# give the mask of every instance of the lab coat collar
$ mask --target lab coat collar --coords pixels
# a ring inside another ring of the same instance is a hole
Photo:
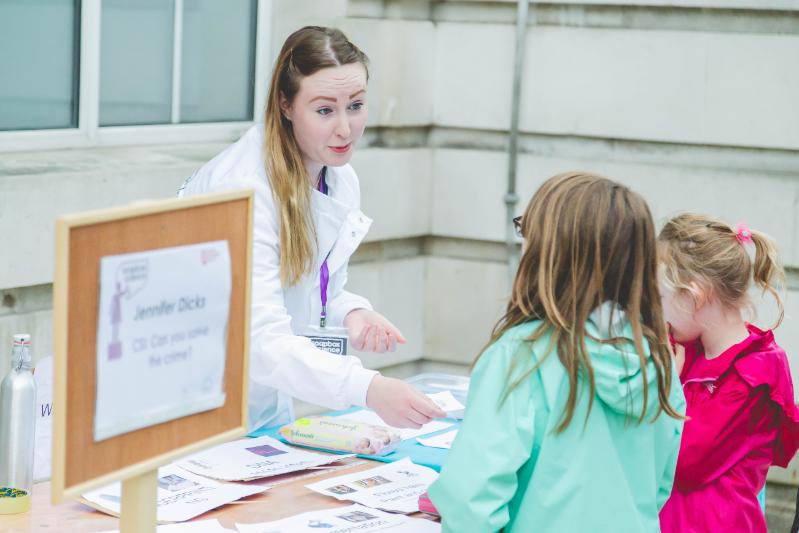
[[[358,209],[354,209],[337,199],[335,194],[331,188],[332,195],[328,196],[316,190],[312,190],[311,206],[316,235],[317,255],[317,261],[311,274],[314,281],[314,286],[319,285],[319,270],[324,259],[328,257],[328,268],[331,274],[344,265],[366,235],[372,221]]]

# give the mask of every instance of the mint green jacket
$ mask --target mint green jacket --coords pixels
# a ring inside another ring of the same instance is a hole
[[[517,363],[512,375],[518,377],[547,352],[548,335],[533,344],[525,341],[541,322],[533,322],[514,327],[489,347],[473,370],[464,420],[438,480],[429,488],[429,495],[442,516],[443,532],[505,532],[584,532],[635,533],[660,531],[658,514],[671,492],[683,423],[664,414],[636,425],[643,403],[643,375],[634,347],[616,347],[588,339],[587,344],[595,377],[596,393],[586,422],[589,384],[582,382],[573,421],[563,433],[555,434],[569,391],[567,373],[554,352],[502,402],[513,360]],[[654,364],[650,356],[645,369],[648,386],[648,414],[655,414],[658,404]],[[678,377],[675,371],[669,396],[671,405],[684,414],[685,402]],[[597,308],[587,326],[589,333],[599,338],[607,338],[608,326],[602,334],[598,325],[602,308]],[[632,339],[631,327],[623,318],[613,326],[615,332]]]

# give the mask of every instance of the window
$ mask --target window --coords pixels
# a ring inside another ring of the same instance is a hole
[[[78,49],[78,13],[75,0],[6,0],[0,3],[0,71],[2,78],[0,85],[0,130],[20,130],[60,128],[75,128],[78,124],[78,79],[74,67],[77,63]]]
[[[209,140],[228,138],[252,122],[257,98],[263,97],[263,90],[255,91],[257,55],[265,56],[257,41],[259,18],[258,0],[3,0],[0,4],[0,72],[11,73],[0,85],[0,151],[16,147],[79,146],[194,139],[198,137]]]

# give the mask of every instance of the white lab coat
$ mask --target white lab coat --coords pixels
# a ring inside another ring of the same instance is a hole
[[[208,192],[246,188],[254,189],[253,254],[249,398],[249,425],[251,429],[287,423],[294,419],[291,396],[333,409],[365,405],[367,389],[376,372],[363,368],[358,357],[333,355],[318,349],[306,338],[298,335],[311,323],[318,325],[321,309],[319,273],[322,261],[329,251],[328,263],[330,278],[328,293],[327,322],[328,326],[341,326],[348,311],[359,308],[372,309],[367,299],[344,290],[349,258],[367,233],[372,221],[360,211],[360,193],[357,175],[349,165],[327,168],[328,195],[312,190],[311,209],[317,235],[317,252],[312,270],[296,286],[281,287],[279,256],[279,217],[264,166],[262,125],[255,125],[241,138],[195,172],[180,189],[179,196],[189,196]]]

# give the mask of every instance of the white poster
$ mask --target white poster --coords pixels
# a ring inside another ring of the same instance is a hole
[[[144,252],[103,257],[100,266],[100,295],[97,334],[97,395],[94,436],[97,441],[138,429],[222,406],[225,400],[223,386],[227,330],[231,289],[231,264],[227,241],[216,241]]]
[[[324,455],[288,446],[268,436],[256,438],[247,438],[222,444],[190,456],[177,463],[185,469],[198,474],[216,479],[232,481],[256,479],[309,469],[339,461],[353,455]]]
[[[189,473],[173,464],[158,469],[157,508],[157,522],[182,522],[196,517],[213,509],[251,495],[260,493],[266,490],[265,486],[228,483],[222,483]],[[117,482],[82,495],[82,499],[93,507],[111,514],[119,514],[121,507],[121,483]]]
[[[313,491],[342,500],[349,500],[372,508],[404,513],[411,513],[419,511],[418,499],[438,477],[438,473],[427,467],[415,464],[410,459],[406,458],[401,460],[371,469],[327,479],[305,486]]]
[[[358,505],[306,512],[284,519],[274,521],[252,524],[235,524],[241,533],[309,533],[323,531],[327,533],[366,533],[373,532],[410,533],[437,533],[441,531],[441,525],[430,520],[387,513]]]

